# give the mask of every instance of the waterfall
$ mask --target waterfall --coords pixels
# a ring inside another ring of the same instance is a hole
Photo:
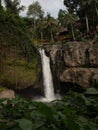
[[[47,55],[46,57],[45,50],[44,49],[40,49],[39,51],[41,56],[42,66],[43,79],[44,89],[45,96],[44,100],[49,101],[55,100],[55,95],[54,91],[53,82],[52,75],[50,67],[50,59]]]

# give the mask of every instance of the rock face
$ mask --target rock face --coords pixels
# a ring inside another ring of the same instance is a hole
[[[56,76],[56,79],[60,82],[66,83],[65,84],[65,88],[67,83],[77,84],[78,85],[85,89],[86,88],[92,86],[98,87],[98,48],[98,42],[93,43],[92,44],[90,40],[89,42],[71,42],[62,44],[50,45],[46,45],[44,46],[46,51],[48,55],[50,55],[52,67],[53,72]]]
[[[97,85],[98,79],[98,69],[91,68],[87,69],[89,68],[74,68],[70,69],[71,68],[64,70],[64,71],[60,76],[60,80],[64,82],[72,82],[74,85],[74,83],[79,85],[83,87],[85,89],[90,86]]]

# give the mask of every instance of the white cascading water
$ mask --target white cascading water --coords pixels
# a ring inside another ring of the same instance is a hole
[[[55,95],[54,91],[53,82],[52,75],[50,67],[50,58],[46,56],[45,51],[44,49],[40,49],[39,51],[41,56],[42,66],[43,77],[44,87],[45,98],[43,100],[47,101],[48,102],[54,100],[55,100]]]

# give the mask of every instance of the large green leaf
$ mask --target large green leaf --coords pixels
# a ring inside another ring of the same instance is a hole
[[[46,105],[47,104],[39,103],[38,107],[38,111],[42,114],[46,116],[47,118],[48,119],[52,121],[55,120],[54,115],[56,111],[51,107],[50,107]]]
[[[19,119],[15,121],[18,122],[19,126],[22,130],[32,130],[33,129],[33,125],[32,121],[25,119]]]
[[[72,130],[80,130],[80,128],[78,124],[75,120],[76,119],[72,118],[74,119],[71,118],[67,119],[67,124],[69,129]]]
[[[80,116],[77,121],[77,122],[79,125],[81,129],[79,130],[97,130],[97,125],[92,122],[91,122],[87,119],[82,116]]]
[[[6,122],[2,122],[1,124],[0,122],[0,130],[6,130],[10,127],[4,123]]]
[[[94,95],[98,95],[98,90],[97,90],[94,88],[88,88],[86,92],[85,93],[85,94]]]
[[[7,98],[0,98],[0,104],[9,99]]]

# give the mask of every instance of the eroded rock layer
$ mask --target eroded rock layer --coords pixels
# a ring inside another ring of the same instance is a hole
[[[88,42],[71,42],[62,44],[50,45],[46,45],[44,46],[46,51],[47,55],[49,55],[51,59],[51,64],[54,75],[55,73],[56,79],[56,80],[60,80],[59,81],[64,83],[65,81],[65,87],[67,83],[69,83],[76,84],[82,87],[82,88],[93,87],[93,86],[96,87],[98,86],[98,48],[98,42],[91,43],[93,42],[90,41]]]

